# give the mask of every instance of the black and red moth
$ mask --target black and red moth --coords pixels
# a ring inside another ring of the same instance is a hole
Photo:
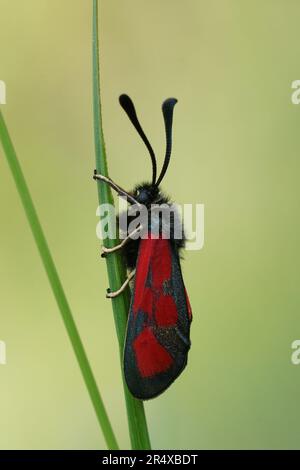
[[[181,238],[174,237],[174,217],[169,224],[169,240],[164,235],[164,221],[162,217],[150,217],[152,204],[171,204],[168,198],[161,193],[160,184],[167,170],[171,156],[173,111],[177,100],[173,98],[167,99],[162,106],[166,137],[166,153],[161,173],[157,179],[157,166],[154,152],[138,120],[133,103],[127,95],[121,95],[119,99],[120,103],[148,149],[152,163],[152,183],[143,183],[136,186],[133,191],[127,192],[111,180],[95,171],[94,178],[108,184],[131,204],[142,204],[147,207],[149,217],[146,238],[136,237],[138,230],[143,234],[144,227],[140,226],[131,233],[127,233],[121,244],[111,249],[103,248],[102,256],[107,256],[118,249],[122,249],[129,274],[128,278],[117,292],[108,292],[107,297],[112,298],[120,294],[132,278],[134,279],[124,352],[124,373],[127,385],[133,396],[140,399],[150,399],[162,393],[180,374],[187,364],[187,356],[191,345],[190,338],[190,326],[192,318],[191,308],[184,284],[181,270],[179,252],[184,246],[184,233]],[[128,212],[128,226],[133,217]]]

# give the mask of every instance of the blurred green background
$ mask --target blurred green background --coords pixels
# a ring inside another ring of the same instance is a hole
[[[189,366],[172,387],[160,397],[145,404],[153,448],[209,448],[300,448],[299,411],[300,366],[291,365],[291,342],[300,337],[299,238],[300,107],[291,103],[291,81],[300,79],[299,2],[295,0],[210,0],[153,0],[101,1],[101,68],[104,128],[111,176],[127,188],[150,175],[150,162],[144,147],[119,106],[118,95],[124,91],[132,96],[147,134],[162,162],[164,151],[164,132],[160,106],[164,98],[175,95],[179,101],[175,111],[173,158],[163,186],[178,203],[205,203],[205,245],[202,251],[186,253],[183,270],[194,313]],[[2,108],[73,311],[120,443],[125,449],[129,444],[117,346],[110,302],[105,299],[107,280],[105,265],[98,256],[100,244],[95,235],[97,196],[91,176],[94,166],[91,87],[91,0],[0,0],[0,78],[7,84],[7,104]],[[101,448],[105,445],[25,217],[1,148],[0,157],[0,337],[7,345],[7,366],[0,366],[0,449],[38,449]]]

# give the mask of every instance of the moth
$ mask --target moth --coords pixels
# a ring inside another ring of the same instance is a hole
[[[154,151],[139,122],[133,102],[127,95],[123,94],[119,99],[121,105],[146,146],[150,155],[152,164],[152,181],[139,184],[131,191],[127,192],[109,178],[95,172],[93,178],[109,185],[121,196],[126,198],[129,204],[125,237],[120,244],[112,248],[102,248],[102,256],[107,256],[118,250],[122,250],[129,274],[127,279],[117,291],[107,293],[107,297],[113,298],[120,294],[133,279],[133,284],[124,351],[124,373],[127,386],[134,397],[144,400],[153,398],[164,392],[186,367],[188,352],[191,346],[190,335],[190,327],[192,319],[192,311],[183,280],[180,262],[180,253],[185,243],[184,232],[181,221],[175,211],[167,220],[157,208],[164,207],[171,208],[171,202],[162,192],[160,186],[169,165],[172,147],[172,129],[174,105],[178,102],[174,97],[163,101],[162,108],[166,138],[166,149],[164,161],[160,174],[157,179],[157,164]],[[129,228],[133,219],[131,208],[146,209],[146,220],[142,222],[130,232]],[[181,236],[174,236],[179,223]]]

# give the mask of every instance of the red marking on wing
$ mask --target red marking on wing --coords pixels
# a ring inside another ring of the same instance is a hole
[[[187,305],[188,315],[191,320],[192,318],[192,311],[188,295],[186,290],[185,288],[185,293]]]
[[[143,300],[145,292],[147,276],[149,271],[151,257],[153,248],[152,246],[151,239],[142,239],[140,243],[138,263],[135,282],[135,291],[133,307],[133,312],[135,315],[143,303]]]
[[[142,299],[140,304],[139,307],[142,311],[150,316],[152,316],[153,310],[153,300],[154,302],[153,292],[150,287],[145,287],[144,290]]]
[[[172,266],[171,261],[171,257],[170,242],[165,239],[156,239],[151,241],[155,243],[153,243],[152,269],[153,287],[156,289],[160,289],[163,287],[163,283],[171,278],[171,270]]]
[[[151,328],[147,327],[137,337],[133,342],[133,346],[136,356],[137,365],[140,373],[142,377],[150,377],[165,371],[169,369],[173,362],[173,358],[171,356],[161,344],[157,340],[154,335]]]
[[[168,240],[159,238],[150,238],[151,233],[147,239],[142,239],[140,243],[139,254],[135,284],[135,290],[133,306],[133,311],[135,315],[139,309],[150,315],[152,314],[153,296],[155,295],[155,291],[162,291],[163,287],[163,283],[171,278],[171,252],[169,242]],[[152,289],[147,288],[146,285],[147,277],[151,267],[152,279]]]
[[[168,295],[160,295],[157,302],[155,306],[155,315],[156,321],[159,326],[171,326],[176,324],[178,320],[178,314],[176,305],[174,300],[172,296]]]
[[[172,257],[170,244],[169,240],[155,237],[150,233],[148,239],[141,239],[135,284],[135,291],[133,303],[133,312],[135,316],[139,310],[152,317],[154,311],[157,325],[163,327],[174,326],[178,321],[178,313],[176,304],[173,297],[164,293],[164,284],[171,279],[172,273]],[[188,296],[185,289],[185,293],[188,315],[192,319],[192,312]],[[151,270],[151,287],[146,286],[147,278]]]

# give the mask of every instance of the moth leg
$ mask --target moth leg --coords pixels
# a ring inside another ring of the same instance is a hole
[[[93,180],[98,180],[106,183],[112,187],[119,195],[128,199],[128,201],[134,204],[140,205],[138,201],[131,195],[126,191],[119,186],[109,178],[100,174],[97,173],[97,170],[94,170]]]
[[[108,298],[114,298],[116,297],[124,291],[127,286],[134,276],[135,274],[135,270],[133,270],[129,275],[125,281],[119,289],[113,292],[112,292],[108,289],[106,296]]]
[[[127,236],[127,237],[123,239],[121,243],[112,248],[107,248],[103,246],[102,245],[101,252],[101,257],[105,258],[107,254],[115,252],[123,248],[131,239],[132,241],[132,237],[138,233],[143,229],[142,225],[140,225]]]

